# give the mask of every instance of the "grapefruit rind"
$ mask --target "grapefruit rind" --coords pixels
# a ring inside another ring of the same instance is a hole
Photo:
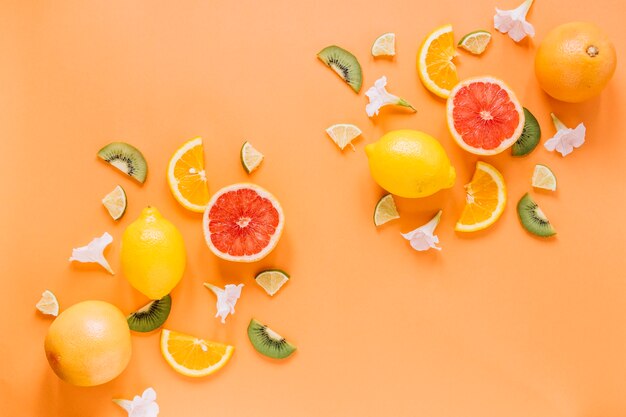
[[[255,184],[249,183],[237,183],[223,188],[217,191],[211,198],[206,207],[203,217],[203,229],[206,242],[209,248],[214,254],[222,259],[235,262],[241,262],[246,263],[255,262],[262,259],[270,253],[276,246],[282,234],[284,226],[284,216],[282,208],[279,202],[273,195],[263,188]],[[256,192],[260,196],[269,200],[277,211],[279,216],[278,224],[266,247],[258,253],[250,255],[234,256],[219,250],[212,242],[209,227],[210,220],[209,216],[211,209],[221,195],[229,192],[238,190],[240,189],[250,189]]]
[[[482,76],[469,78],[457,84],[451,91],[446,104],[447,122],[449,130],[453,138],[458,145],[465,150],[473,154],[480,155],[496,155],[511,147],[521,135],[524,127],[525,119],[523,108],[513,91],[501,80],[492,76]],[[501,141],[500,145],[496,148],[492,149],[488,149],[478,148],[471,146],[464,141],[461,135],[454,126],[454,118],[453,114],[454,108],[454,98],[459,90],[473,83],[478,83],[476,82],[492,83],[496,84],[508,93],[509,99],[514,105],[519,117],[519,123],[515,130],[511,136]]]

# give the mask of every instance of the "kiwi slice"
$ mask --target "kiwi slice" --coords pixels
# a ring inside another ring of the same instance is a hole
[[[98,151],[98,156],[106,162],[112,165],[119,170],[135,179],[141,183],[144,183],[147,175],[147,164],[145,158],[139,150],[131,145],[123,142],[112,142]]]
[[[332,69],[357,93],[360,91],[362,84],[362,72],[361,67],[356,57],[346,50],[337,46],[333,45],[327,47],[320,51],[317,55],[319,59]]]
[[[153,300],[143,307],[127,316],[127,321],[130,329],[139,332],[149,332],[162,326],[168,317],[171,309],[171,297],[169,294],[158,300]]]
[[[537,120],[531,112],[527,108],[523,108],[525,119],[523,130],[521,135],[512,147],[511,155],[518,157],[527,155],[536,148],[540,140],[541,134],[540,126]]]
[[[535,203],[527,192],[519,201],[517,207],[517,212],[522,225],[528,232],[541,237],[549,237],[555,235],[556,232],[545,215],[536,203]]]
[[[277,359],[283,359],[291,355],[296,349],[296,347],[288,342],[280,335],[266,326],[254,319],[252,319],[248,327],[248,336],[254,348],[260,353],[266,356]]]

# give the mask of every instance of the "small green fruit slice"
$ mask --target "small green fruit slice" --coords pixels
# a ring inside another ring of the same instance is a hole
[[[263,271],[256,275],[255,280],[271,297],[289,280],[290,276],[285,272],[281,270],[275,269],[272,269]]]
[[[253,318],[248,327],[248,336],[254,348],[260,353],[271,358],[278,359],[284,359],[291,355],[296,349],[296,347],[288,342],[280,335],[266,326],[262,324]]]
[[[377,38],[373,44],[371,50],[371,52],[374,57],[383,56],[395,56],[395,33],[385,33]]]
[[[374,223],[377,227],[392,220],[397,219],[400,217],[395,204],[392,194],[387,194],[380,199],[376,205],[374,213]]]
[[[545,215],[536,203],[535,203],[527,192],[519,201],[517,207],[517,212],[522,225],[528,232],[541,237],[549,237],[555,235],[556,232]]]
[[[557,186],[557,181],[556,177],[549,167],[545,166],[546,165],[537,164],[534,169],[532,180],[532,187],[553,191],[555,191]]]
[[[325,48],[317,54],[318,58],[328,66],[357,93],[360,91],[362,84],[362,72],[361,67],[356,57],[346,50],[337,46],[333,45]]]
[[[525,119],[524,127],[522,133],[516,142],[512,145],[511,150],[512,156],[519,157],[527,155],[534,150],[540,141],[541,133],[541,129],[537,120],[531,112],[527,109],[523,107]]]
[[[170,314],[171,306],[171,297],[169,294],[158,300],[153,300],[143,307],[127,316],[127,321],[131,330],[139,332],[149,332],[162,326]]]
[[[135,179],[140,183],[144,183],[147,175],[147,163],[142,153],[136,148],[129,144],[122,142],[114,142],[107,145],[98,151],[98,157],[102,159],[124,173]]]
[[[126,210],[127,205],[127,201],[126,194],[123,188],[118,185],[108,194],[101,200],[104,206],[113,219],[114,220],[119,220],[124,214]]]
[[[478,30],[469,33],[460,39],[458,46],[473,54],[478,55],[482,54],[485,50],[491,39],[491,33],[487,31],[483,30]]]
[[[241,162],[243,167],[245,171],[249,174],[259,167],[262,162],[264,158],[264,155],[256,149],[248,142],[246,141],[242,146],[240,153]]]

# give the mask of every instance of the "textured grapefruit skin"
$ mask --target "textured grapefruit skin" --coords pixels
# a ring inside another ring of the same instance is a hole
[[[284,226],[284,214],[279,202],[271,193],[259,186],[249,183],[238,183],[221,189],[214,194],[208,204],[203,217],[203,229],[206,242],[212,252],[217,256],[223,259],[236,262],[255,262],[267,256],[277,244],[282,234]]]

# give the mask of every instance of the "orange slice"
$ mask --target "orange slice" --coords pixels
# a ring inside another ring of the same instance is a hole
[[[466,204],[460,218],[455,227],[455,231],[466,232],[471,232],[484,229],[493,224],[503,213],[506,202],[506,188],[503,177],[497,169],[486,163],[479,161],[476,166],[476,170],[470,183],[465,186],[466,192]]]
[[[234,347],[219,343],[205,340],[181,333],[163,329],[161,335],[161,351],[166,361],[178,372],[186,376],[197,377],[205,376],[215,372],[224,366],[230,359],[234,351]]]
[[[196,212],[203,212],[209,200],[209,193],[206,176],[204,168],[203,147],[201,138],[196,138],[187,142],[177,150],[170,160],[168,167],[167,176],[169,186],[172,193],[177,201],[184,207],[189,210]]]
[[[423,43],[418,53],[417,62],[418,73],[421,81],[428,90],[440,97],[444,98],[448,97],[452,88],[457,84],[459,80],[455,64],[451,61],[457,54],[454,43],[452,26],[448,24],[437,29],[430,33]]]

